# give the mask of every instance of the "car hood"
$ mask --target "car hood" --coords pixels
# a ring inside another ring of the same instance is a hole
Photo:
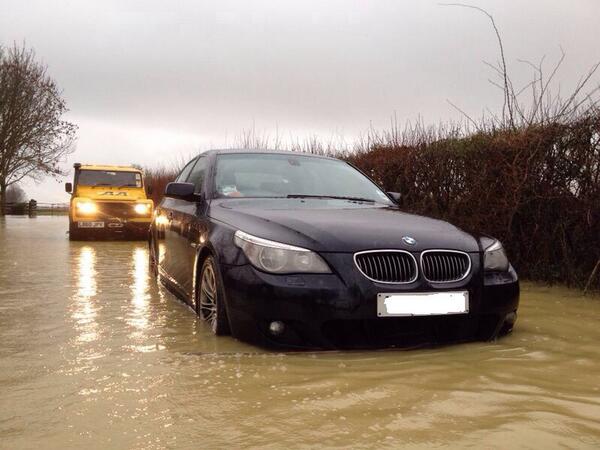
[[[146,199],[144,188],[135,188],[107,186],[77,186],[76,193],[76,197],[86,198],[99,201],[133,201]]]
[[[468,252],[476,252],[480,250],[477,240],[471,235],[444,221],[403,212],[396,207],[338,200],[312,199],[218,199],[212,201],[209,214],[212,218],[228,224],[232,227],[263,238],[298,246],[321,252],[353,252],[375,249],[404,249],[410,251],[419,251],[427,249],[453,249]],[[411,237],[417,241],[414,245],[407,244],[402,240],[406,236]]]

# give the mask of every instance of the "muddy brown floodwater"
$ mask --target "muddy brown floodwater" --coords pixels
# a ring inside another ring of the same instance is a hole
[[[195,314],[149,278],[147,248],[143,242],[68,242],[66,217],[11,218],[0,218],[0,447],[8,449],[31,448],[229,448],[252,447],[285,448],[333,447],[346,448],[416,448],[437,446],[464,447],[592,448],[600,446],[600,298],[582,298],[577,291],[524,284],[519,319],[515,333],[496,342],[465,344],[425,350],[287,353],[268,352],[227,338],[215,338]]]

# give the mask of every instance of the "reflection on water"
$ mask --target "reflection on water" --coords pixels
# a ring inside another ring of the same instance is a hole
[[[149,290],[149,263],[148,250],[145,248],[137,247],[133,249],[130,274],[132,282],[131,287],[131,303],[132,307],[129,316],[128,323],[136,328],[136,332],[131,334],[131,338],[138,338],[143,337],[143,330],[148,327],[148,319],[147,314],[150,297]]]
[[[77,294],[79,298],[88,298],[96,295],[96,281],[95,262],[96,256],[94,247],[89,246],[84,246],[79,249],[79,255],[77,259],[77,285],[78,289]]]
[[[94,302],[94,297],[97,293],[96,274],[95,264],[96,262],[96,253],[94,248],[86,245],[80,248],[78,253],[76,267],[76,281],[77,289],[74,298],[74,307],[72,313],[72,317],[75,322],[75,326],[79,333],[77,339],[82,342],[90,342],[98,339],[98,325],[95,320],[97,313],[97,308]]]
[[[514,334],[498,341],[414,351],[271,353],[227,338],[215,338],[191,310],[153,282],[148,273],[148,251],[144,242],[69,242],[66,236],[67,219],[39,217],[35,220],[7,219],[0,231],[0,448],[236,448],[249,447],[286,448],[311,447],[364,448],[401,448],[459,447],[600,448],[600,298],[583,298],[575,291],[524,284],[519,323]]]

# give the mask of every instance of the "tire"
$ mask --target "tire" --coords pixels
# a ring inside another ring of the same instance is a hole
[[[83,236],[81,232],[77,227],[74,222],[70,221],[69,224],[69,240],[72,241],[82,240]]]
[[[151,277],[155,280],[157,280],[159,275],[158,270],[158,258],[157,249],[155,244],[153,238],[150,238],[148,242],[149,242],[149,269]]]
[[[196,294],[196,310],[198,315],[209,324],[213,333],[218,336],[230,334],[230,330],[225,305],[224,292],[218,267],[213,257],[210,256],[205,259],[200,273],[199,284]]]
[[[514,324],[508,324],[504,323],[500,329],[498,335],[498,337],[501,337],[506,336],[512,333],[513,332]]]

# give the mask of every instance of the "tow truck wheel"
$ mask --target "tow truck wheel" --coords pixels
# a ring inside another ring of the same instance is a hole
[[[69,224],[69,240],[72,241],[77,240],[81,240],[82,236],[80,231],[77,227],[74,222],[70,221]]]

